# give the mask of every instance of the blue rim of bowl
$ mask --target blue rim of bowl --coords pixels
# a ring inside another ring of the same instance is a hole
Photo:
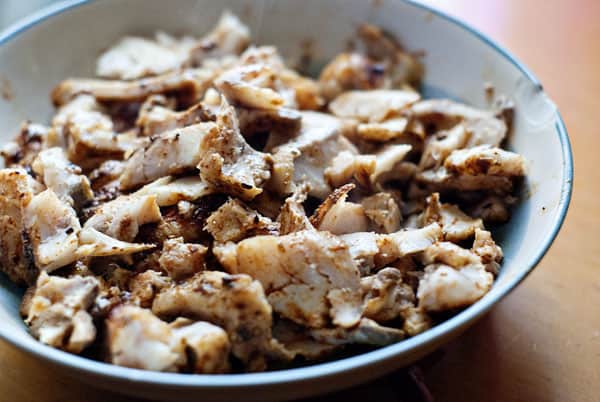
[[[560,114],[556,108],[556,128],[561,142],[564,172],[558,214],[552,230],[547,236],[539,252],[522,272],[514,277],[506,287],[492,297],[486,297],[453,317],[423,333],[398,343],[355,356],[305,367],[259,373],[208,375],[193,375],[155,372],[116,366],[67,353],[42,344],[33,339],[20,339],[0,327],[0,338],[28,353],[58,365],[119,381],[132,381],[139,384],[173,386],[189,388],[242,388],[268,386],[317,379],[322,379],[345,372],[357,370],[376,364],[392,360],[401,354],[409,352],[418,345],[426,346],[432,344],[449,330],[465,327],[489,311],[491,307],[513,290],[533,269],[539,263],[554,241],[565,219],[571,199],[573,184],[573,166],[572,151],[566,127]],[[532,72],[508,51],[476,29],[462,21],[439,10],[412,0],[401,0],[408,4],[429,12],[458,26],[474,36],[508,60],[530,80],[537,88],[542,89],[542,85]],[[0,33],[0,46],[19,34],[53,16],[83,5],[91,3],[96,0],[72,0],[57,3],[44,8],[12,25]]]

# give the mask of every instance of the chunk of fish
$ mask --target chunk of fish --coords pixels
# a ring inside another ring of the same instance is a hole
[[[130,189],[166,176],[194,170],[202,157],[201,144],[204,138],[209,135],[218,135],[220,130],[215,123],[200,123],[166,132],[151,140],[149,144],[142,148],[136,150],[127,161],[123,172],[120,178],[121,189]]]
[[[222,98],[222,107],[217,119],[219,130],[213,130],[202,138],[200,150],[202,156],[198,164],[202,179],[217,190],[239,197],[245,200],[251,200],[264,191],[262,187],[271,176],[271,158],[266,154],[255,150],[247,144],[240,132],[234,108],[230,106]]]
[[[168,317],[181,316],[205,320],[223,327],[227,333],[232,345],[232,353],[246,364],[249,370],[257,370],[264,369],[267,355],[278,354],[278,344],[271,337],[272,315],[272,310],[266,298],[261,284],[247,275],[230,275],[226,273],[217,271],[204,271],[183,282],[171,286],[162,290],[155,299],[151,310],[160,317]]]
[[[417,292],[417,297],[419,300],[419,306],[423,307],[426,311],[443,311],[470,305],[484,296],[491,288],[493,281],[493,275],[485,270],[485,267],[481,264],[475,264],[467,265],[458,269],[442,264],[433,264],[426,267],[424,277],[420,280]]]
[[[420,95],[417,92],[409,90],[371,90],[369,91],[349,91],[340,95],[332,101],[329,105],[331,112],[338,117],[353,118],[363,122],[380,122],[392,116],[399,114],[401,111],[420,99]]]
[[[356,187],[354,184],[347,184],[333,191],[328,197],[317,209],[311,219],[312,225],[319,230],[327,231],[333,234],[339,235],[349,233],[366,231],[368,227],[368,220],[363,205],[346,201],[349,192]]]
[[[195,44],[195,40],[189,37],[175,38],[163,32],[158,32],[155,36],[154,40],[142,37],[128,36],[122,38],[113,46],[101,54],[96,63],[96,75],[105,78],[127,80],[135,79],[162,74],[179,68],[188,61],[190,51]]]
[[[69,204],[61,200],[50,188],[32,197],[24,212],[24,227],[33,252],[36,266],[41,270],[50,272],[78,260],[77,250],[79,243],[78,235],[81,227],[75,211]]]
[[[166,176],[149,183],[132,194],[136,196],[143,196],[152,195],[156,197],[156,202],[159,207],[163,207],[175,205],[181,201],[194,201],[212,193],[213,189],[203,182],[199,176],[183,177],[177,179],[171,176]]]
[[[299,324],[317,328],[325,326],[330,321],[339,326],[348,327],[356,324],[360,316],[360,302],[356,293],[359,288],[359,271],[349,252],[348,246],[338,238],[328,233],[311,230],[305,230],[282,236],[258,236],[246,239],[235,245],[229,245],[214,251],[221,264],[231,273],[245,273],[260,281],[275,312]]]
[[[31,244],[26,233],[24,235],[24,220],[25,210],[36,193],[40,192],[43,186],[37,182],[22,168],[12,168],[8,169],[0,169],[0,250],[0,269],[8,275],[10,279],[19,284],[33,284],[39,271],[36,267]]]
[[[126,102],[143,101],[149,96],[154,94],[177,93],[186,98],[191,105],[200,100],[206,90],[212,83],[214,72],[209,69],[197,68],[171,72],[160,75],[129,81],[94,79],[72,78],[63,81],[56,86],[52,92],[51,97],[54,104],[60,106],[65,104],[79,94],[89,94],[99,101],[113,101]]]
[[[236,242],[248,237],[264,234],[278,234],[279,230],[278,224],[267,217],[261,215],[261,214],[245,205],[240,201],[236,199],[229,199],[206,219],[206,224],[204,229],[210,233],[217,242],[224,243],[231,241]]]
[[[82,205],[92,200],[94,196],[89,179],[83,174],[80,168],[69,161],[65,152],[62,148],[57,147],[53,147],[41,151],[32,164],[32,168],[35,173],[42,178],[43,183],[50,189],[60,198],[76,208],[81,208]]]
[[[163,249],[158,261],[160,266],[169,276],[175,280],[181,280],[205,269],[206,268],[205,261],[208,248],[202,244],[184,243],[183,237],[166,240],[163,244]]]
[[[33,335],[43,343],[74,353],[79,353],[93,342],[96,337],[96,330],[89,312],[99,291],[99,283],[97,279],[89,276],[85,277],[77,276],[66,278],[50,276],[43,271],[39,276],[27,316],[26,321]]]

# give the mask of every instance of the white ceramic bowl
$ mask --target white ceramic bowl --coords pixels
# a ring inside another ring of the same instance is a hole
[[[482,34],[449,16],[413,2],[394,0],[374,1],[354,0],[274,0],[270,1],[232,0],[211,1],[207,0],[105,0],[89,2],[70,1],[47,8],[0,33],[0,79],[14,92],[11,100],[0,99],[1,140],[6,141],[15,133],[22,119],[31,119],[44,122],[53,113],[48,94],[54,85],[68,76],[91,76],[98,53],[124,34],[149,34],[159,29],[174,33],[202,34],[210,28],[224,8],[229,8],[249,24],[258,43],[276,45],[289,55],[298,51],[300,42],[306,38],[315,40],[317,62],[324,62],[343,49],[359,21],[376,23],[401,38],[408,48],[426,51],[425,96],[450,96],[478,106],[485,106],[484,82],[493,83],[497,93],[509,95],[516,105],[515,125],[509,147],[525,156],[530,161],[527,194],[516,209],[510,222],[496,232],[506,254],[502,270],[492,290],[482,300],[427,332],[399,343],[357,356],[308,367],[264,373],[225,375],[188,375],[150,372],[113,366],[62,352],[40,344],[29,335],[18,314],[21,292],[2,276],[0,280],[0,336],[15,346],[84,381],[124,393],[158,399],[177,399],[230,400],[237,398],[263,401],[296,398],[334,390],[371,379],[411,363],[464,331],[512,290],[538,263],[553,241],[566,214],[572,187],[572,157],[566,130],[554,104],[548,99],[536,78],[509,53]]]

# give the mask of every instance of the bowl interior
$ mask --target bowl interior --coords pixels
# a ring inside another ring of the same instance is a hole
[[[490,293],[481,301],[430,332],[372,353],[372,359],[353,360],[348,363],[365,364],[390,356],[400,359],[406,354],[444,336],[481,315],[521,280],[539,260],[553,239],[564,216],[570,193],[571,162],[569,145],[562,123],[554,105],[546,96],[537,82],[520,64],[479,34],[444,16],[412,3],[403,1],[287,0],[270,1],[228,0],[217,2],[206,0],[180,0],[169,2],[158,0],[105,0],[82,4],[72,1],[64,12],[50,12],[51,16],[36,22],[26,22],[8,36],[0,37],[0,82],[13,93],[10,99],[0,99],[0,142],[5,142],[17,132],[20,122],[26,119],[46,123],[52,114],[49,92],[61,79],[74,76],[92,76],[96,57],[104,49],[125,34],[148,35],[159,29],[171,33],[200,35],[209,30],[223,9],[231,9],[251,27],[256,43],[276,45],[287,56],[297,55],[303,42],[310,40],[314,46],[314,61],[318,66],[344,49],[359,22],[369,22],[378,24],[397,36],[409,50],[423,51],[426,70],[424,90],[426,96],[447,96],[481,107],[489,106],[484,93],[484,83],[493,84],[496,94],[505,94],[513,100],[516,108],[514,129],[509,142],[510,148],[524,155],[529,162],[529,170],[523,198],[515,210],[511,222],[497,229],[496,234],[505,252],[505,260],[499,277]],[[32,341],[18,315],[18,307],[21,291],[0,275],[0,334],[28,349],[58,357],[62,352],[52,351]]]

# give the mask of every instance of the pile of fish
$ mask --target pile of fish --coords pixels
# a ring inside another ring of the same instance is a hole
[[[498,102],[485,111],[445,99],[422,99],[417,89],[424,73],[421,61],[378,27],[361,25],[354,47],[330,60],[317,79],[305,76],[286,63],[275,47],[252,45],[248,28],[235,15],[225,12],[212,31],[200,39],[157,33],[155,38],[126,37],[104,52],[97,61],[97,79],[68,78],[56,86],[50,96],[57,110],[49,125],[25,122],[15,139],[2,148],[6,168],[0,170],[0,268],[16,283],[28,287],[20,309],[32,335],[47,345],[127,367],[185,373],[220,373],[267,370],[306,361],[323,361],[356,344],[383,346],[426,331],[448,313],[473,304],[490,290],[502,262],[502,251],[485,227],[508,220],[518,184],[526,173],[522,156],[501,148],[510,130],[512,111],[509,101]]]

